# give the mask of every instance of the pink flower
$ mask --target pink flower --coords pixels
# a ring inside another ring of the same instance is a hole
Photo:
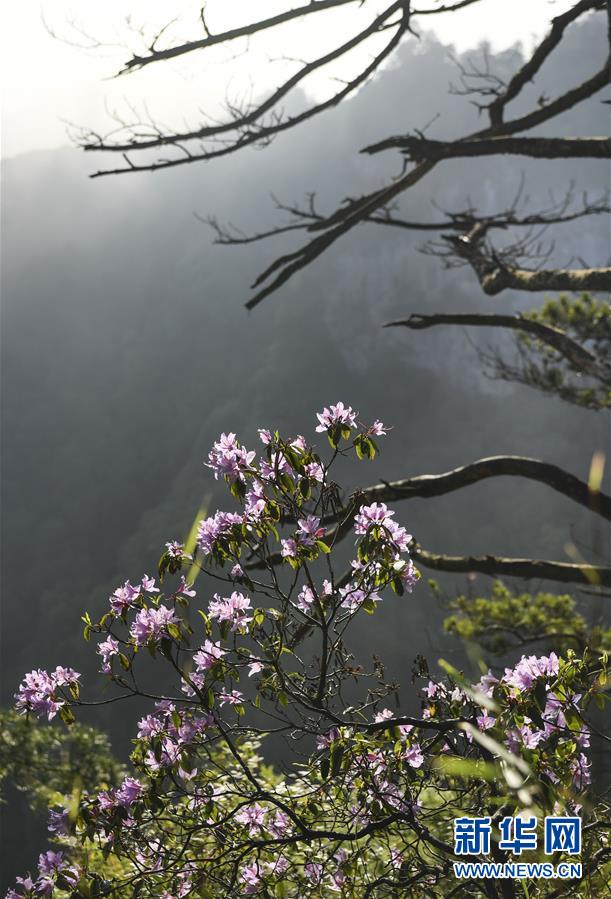
[[[299,609],[307,614],[311,614],[313,603],[314,605],[315,595],[311,588],[307,585],[305,585],[300,592],[296,604]]]
[[[520,692],[530,690],[539,678],[552,677],[557,676],[559,661],[557,655],[552,652],[549,657],[543,656],[539,658],[533,655],[528,657],[523,656],[514,669],[506,668],[502,680]]]
[[[142,784],[137,779],[130,777],[126,777],[116,793],[117,804],[125,808],[129,808],[142,795],[143,789]]]
[[[214,472],[215,478],[224,477],[229,483],[238,480],[245,480],[244,474],[251,466],[256,455],[255,451],[248,451],[239,444],[234,433],[227,435],[223,433],[210,452],[208,457],[209,461],[208,465]]]
[[[158,593],[159,589],[155,585],[155,579],[145,574],[142,579],[141,584],[141,588],[143,592],[154,593]]]
[[[167,553],[171,558],[179,560],[184,559],[191,559],[191,555],[185,552],[183,544],[177,541],[171,541],[165,543]]]
[[[308,862],[304,867],[304,874],[312,884],[317,885],[322,881],[323,867],[320,863]]]
[[[313,462],[305,465],[305,472],[308,477],[316,481],[321,483],[324,479],[324,472],[322,467],[318,462]]]
[[[386,539],[391,542],[396,550],[400,552],[406,551],[412,538],[404,529],[391,519],[395,513],[387,508],[386,504],[375,502],[369,506],[361,506],[359,512],[355,517],[355,534],[364,536],[372,527],[378,527],[383,529]]]
[[[51,809],[49,813],[48,831],[58,836],[67,836],[69,832],[69,810],[65,808],[60,812]]]
[[[369,433],[373,434],[375,436],[381,436],[386,435],[387,431],[386,426],[379,420],[375,420],[373,424],[369,429]]]
[[[286,835],[290,826],[290,822],[288,817],[283,811],[277,811],[274,816],[273,819],[268,822],[267,827],[274,837],[282,837]]]
[[[244,807],[236,814],[235,819],[239,822],[248,826],[250,836],[255,836],[263,827],[265,822],[266,810],[257,803],[250,806]]]
[[[259,886],[261,882],[261,872],[258,863],[254,862],[253,864],[243,868],[240,874],[240,878],[245,885],[244,893],[248,895],[252,894],[258,891]]]
[[[349,609],[351,611],[358,609],[365,601],[369,599],[376,603],[381,602],[381,598],[378,593],[372,590],[365,590],[358,588],[353,584],[349,584],[340,588],[340,594],[342,597],[342,607]]]
[[[232,705],[237,705],[243,702],[244,697],[242,693],[238,690],[234,690],[230,692],[223,692],[219,693],[219,700],[221,705],[229,704]]]
[[[421,767],[424,761],[424,756],[418,743],[414,743],[411,747],[407,749],[403,755],[403,759],[412,767],[417,769]]]
[[[118,654],[119,650],[119,644],[117,640],[110,636],[105,640],[98,644],[97,653],[102,657],[102,673],[111,673],[111,667],[110,658]]]
[[[482,715],[477,717],[476,720],[478,728],[483,731],[487,730],[495,726],[496,722],[496,718],[485,713]]]
[[[337,727],[333,727],[325,734],[318,735],[317,740],[317,750],[322,750],[329,747],[341,737],[339,729]]]
[[[432,681],[429,681],[428,685],[423,688],[422,692],[426,694],[429,699],[432,699],[436,697],[442,688],[440,684]]]
[[[495,685],[499,683],[498,679],[489,671],[487,674],[483,675],[479,682],[474,685],[474,688],[479,692],[491,698],[492,696]]]
[[[50,850],[45,853],[40,855],[38,861],[38,869],[39,877],[34,886],[35,893],[38,895],[50,895],[54,892],[55,882],[55,878],[60,876],[65,879],[72,888],[74,888],[79,878],[79,872],[65,860],[62,852],[55,852]]]
[[[113,613],[117,618],[125,611],[132,606],[140,593],[140,586],[136,587],[132,586],[128,579],[123,586],[116,589],[110,598],[110,605]]]
[[[196,596],[196,591],[193,586],[188,584],[184,576],[185,575],[181,576],[180,584],[175,592],[192,598]]]
[[[404,859],[399,850],[395,849],[391,851],[390,859],[390,863],[393,868],[398,869],[402,866]]]
[[[261,460],[259,467],[261,477],[271,482],[275,482],[279,474],[285,474],[291,477],[294,477],[294,470],[282,451],[271,453],[269,462],[265,460]]]
[[[400,572],[400,576],[404,589],[407,593],[411,593],[414,587],[418,582],[420,575],[410,559],[403,567]]]
[[[345,425],[351,428],[355,426],[355,422],[357,415],[350,407],[345,407],[341,401],[335,405],[331,405],[329,408],[325,407],[322,412],[315,414],[319,422],[315,432],[323,433],[329,430],[338,424]]]
[[[281,540],[281,556],[284,558],[297,558],[298,550],[298,546],[296,540],[292,537]]]
[[[270,873],[280,876],[286,872],[289,866],[288,859],[284,856],[280,855],[273,861],[265,863],[266,870]]]
[[[262,517],[266,510],[267,501],[264,492],[264,485],[259,481],[255,481],[251,489],[246,493],[245,500],[245,509],[244,520],[250,523],[257,522]]]
[[[221,511],[217,511],[214,516],[199,521],[197,539],[198,545],[203,552],[209,553],[213,552],[217,540],[222,537],[228,536],[235,525],[241,525],[243,521],[243,517],[236,513],[230,513]]]
[[[573,785],[578,791],[582,791],[590,784],[591,779],[590,769],[591,765],[584,753],[580,753],[578,757],[575,758],[571,764],[571,769],[573,776]]]
[[[209,613],[210,617],[218,619],[220,623],[225,621],[229,623],[232,631],[245,628],[253,618],[247,616],[247,612],[251,610],[251,602],[250,598],[238,592],[233,592],[229,598],[222,598],[217,594],[214,595],[214,599],[209,602]]]
[[[62,687],[68,687],[76,685],[81,675],[71,669],[62,668],[58,666],[54,672],[50,673],[42,669],[37,669],[26,674],[15,697],[17,710],[32,711],[39,716],[46,713],[48,720],[52,720],[59,711],[66,705],[66,701],[56,692]]]
[[[210,640],[206,639],[203,645],[193,656],[193,660],[199,671],[205,671],[209,669],[220,659],[227,653],[222,649],[219,643],[214,643]]]
[[[139,722],[138,728],[138,738],[148,738],[152,736],[155,736],[163,732],[164,726],[163,722],[158,718],[152,715],[144,716]]]
[[[325,528],[320,526],[320,518],[309,514],[305,519],[298,519],[298,536],[301,543],[305,546],[312,546],[315,540],[321,537],[325,534]]]
[[[157,643],[163,637],[169,637],[168,629],[169,625],[177,623],[178,619],[171,608],[163,606],[153,607],[139,610],[130,629],[130,635],[137,646],[141,646],[150,642]]]

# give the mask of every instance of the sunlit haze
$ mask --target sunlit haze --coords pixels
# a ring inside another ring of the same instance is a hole
[[[151,66],[148,70],[119,78],[112,77],[134,50],[142,50],[161,26],[176,18],[167,36],[190,38],[202,32],[198,14],[202,3],[189,0],[107,0],[102,4],[78,3],[61,0],[45,0],[41,3],[4,4],[2,11],[3,156],[9,156],[31,150],[59,146],[68,142],[69,124],[93,128],[105,133],[113,127],[112,112],[125,120],[150,116],[165,125],[178,127],[199,120],[201,109],[212,116],[220,112],[224,97],[240,101],[278,83],[280,77],[295,68],[295,58],[306,59],[364,27],[383,4],[382,0],[324,14],[324,30],[319,16],[313,16],[235,47],[214,49],[179,61]],[[464,50],[486,39],[497,49],[521,42],[528,45],[568,3],[545,0],[485,0],[459,13],[429,18],[426,24],[444,41]],[[287,8],[287,0],[209,0],[206,19],[212,32],[261,18]],[[308,83],[309,91],[323,95],[334,86],[329,76],[344,76],[360,59],[356,54],[343,65]],[[375,40],[357,53],[370,53],[375,47]],[[433,0],[423,0],[423,5],[433,5]]]

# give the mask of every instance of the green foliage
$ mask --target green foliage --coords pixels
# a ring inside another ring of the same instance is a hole
[[[590,344],[593,352],[603,359],[611,347],[611,312],[608,301],[602,301],[587,293],[583,293],[576,298],[563,293],[556,298],[547,298],[539,309],[530,311],[524,314],[526,318],[561,329],[583,344]]]
[[[98,730],[78,723],[68,728],[59,728],[38,723],[30,716],[21,715],[9,710],[0,710],[0,791],[8,781],[28,794],[32,805],[39,807],[55,804],[60,797],[69,797],[118,783],[122,775],[122,768],[113,756],[107,736]]]
[[[607,650],[611,648],[611,629],[601,626],[589,627],[584,617],[575,610],[575,600],[571,595],[546,592],[533,593],[515,593],[497,579],[493,585],[489,597],[472,597],[461,595],[450,601],[449,606],[456,612],[445,619],[444,626],[446,631],[463,639],[478,643],[487,651],[494,654],[501,654],[511,649],[535,643],[556,651],[583,650],[587,644],[593,650]]]
[[[577,405],[596,410],[611,407],[611,385],[606,381],[586,377],[565,357],[548,344],[541,342],[531,335],[520,332],[518,338],[520,361],[515,368],[497,360],[498,374],[508,380],[517,380]],[[607,300],[599,300],[584,292],[578,298],[563,294],[556,298],[547,298],[540,308],[524,313],[524,317],[561,330],[580,344],[600,360],[608,360],[611,349],[611,308]]]

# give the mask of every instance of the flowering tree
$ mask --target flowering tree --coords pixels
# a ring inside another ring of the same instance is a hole
[[[137,584],[127,581],[112,593],[109,609],[98,622],[85,615],[85,639],[96,638],[102,673],[116,692],[98,703],[133,701],[151,706],[138,722],[130,773],[119,785],[84,791],[77,805],[53,808],[50,828],[57,847],[40,855],[38,873],[20,878],[6,899],[30,896],[280,897],[457,895],[451,864],[461,853],[452,836],[453,821],[479,815],[498,826],[511,815],[583,814],[586,820],[582,852],[591,896],[602,895],[608,849],[603,806],[586,793],[590,780],[588,705],[605,701],[607,655],[524,656],[516,665],[471,683],[445,662],[445,677],[431,679],[423,659],[413,674],[424,681],[420,715],[404,715],[401,686],[387,681],[379,658],[369,671],[349,650],[348,632],[357,615],[383,614],[384,602],[404,602],[420,578],[408,552],[411,538],[384,502],[352,502],[347,514],[331,470],[349,454],[372,460],[387,429],[379,420],[365,427],[351,408],[339,403],[318,414],[317,432],[329,439],[327,458],[301,436],[288,439],[261,429],[262,455],[246,449],[233,434],[223,434],[209,454],[208,466],[237,500],[237,511],[219,511],[199,523],[195,546],[167,542],[156,579],[145,574]],[[25,676],[15,700],[19,710],[72,724],[78,707],[97,703],[81,697],[80,675],[68,667],[34,671]],[[520,887],[509,881],[475,877],[459,882],[460,895],[507,896],[561,895],[555,882],[533,880]],[[272,770],[259,753],[263,740],[286,742],[283,770]],[[352,531],[354,553],[346,572],[336,570],[345,529]],[[155,686],[149,656],[163,669],[164,690]],[[490,850],[497,861],[508,857],[497,837]],[[205,594],[203,608],[194,585],[198,574]]]

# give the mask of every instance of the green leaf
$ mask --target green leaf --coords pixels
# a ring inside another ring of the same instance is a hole
[[[167,627],[168,634],[174,639],[180,641],[182,636],[180,628],[177,624],[173,623],[169,623]]]
[[[344,755],[344,746],[337,743],[332,743],[330,754],[331,774],[333,777],[337,776],[341,769],[342,762]]]
[[[67,726],[71,726],[76,720],[74,715],[72,711],[69,706],[65,705],[60,708],[59,713],[62,720]]]

